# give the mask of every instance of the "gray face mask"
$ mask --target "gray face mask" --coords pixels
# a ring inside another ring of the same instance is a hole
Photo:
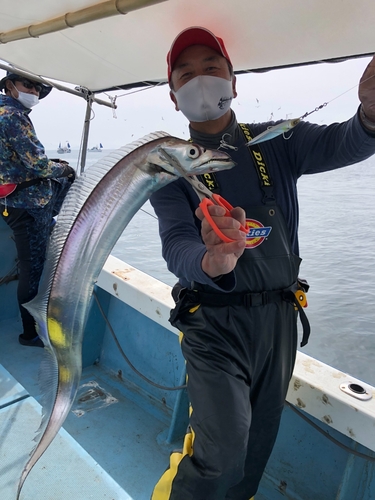
[[[217,77],[205,75],[199,75],[188,82],[177,91],[172,91],[176,98],[178,107],[188,120],[194,122],[203,122],[217,119],[224,115],[230,107],[233,98],[232,81]]]
[[[38,104],[39,103],[39,99],[37,95],[22,92],[18,91],[18,96],[17,100],[27,108],[29,109]]]

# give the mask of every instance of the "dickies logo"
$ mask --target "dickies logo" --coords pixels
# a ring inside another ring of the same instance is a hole
[[[272,226],[267,227],[263,226],[260,222],[253,219],[246,219],[246,226],[248,230],[246,237],[246,248],[251,249],[256,247],[260,245],[269,235],[272,229]]]

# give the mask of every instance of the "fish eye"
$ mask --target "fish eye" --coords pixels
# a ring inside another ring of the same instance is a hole
[[[195,159],[199,157],[199,149],[196,147],[190,147],[189,152],[188,150],[188,155],[191,159]]]

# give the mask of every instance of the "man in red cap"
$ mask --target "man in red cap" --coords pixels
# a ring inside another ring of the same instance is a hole
[[[214,129],[219,131],[226,126],[231,115],[230,108],[232,99],[236,96],[235,84],[236,82],[231,61],[221,38],[217,37],[204,28],[195,27],[183,31],[175,40],[167,56],[168,72],[168,78],[171,88],[171,97],[176,106],[176,110],[181,110],[190,122],[197,123],[194,128],[204,131],[207,127],[207,121],[210,131],[214,121]],[[200,60],[196,62],[197,52]],[[190,95],[194,95],[193,100]]]
[[[236,81],[229,56],[222,40],[205,28],[193,27],[185,30],[176,37],[167,56],[170,96],[175,105],[189,120],[191,137],[194,142],[211,149],[224,147],[237,165],[233,169],[212,174],[201,179],[209,189],[220,194],[235,207],[231,212],[232,217],[224,217],[224,208],[214,205],[209,207],[210,214],[223,233],[233,241],[225,242],[218,237],[198,206],[199,200],[185,179],[179,179],[152,195],[151,200],[158,218],[164,256],[170,269],[180,280],[171,293],[177,303],[169,321],[183,333],[181,347],[186,361],[188,394],[191,406],[189,427],[182,451],[172,453],[169,467],[154,489],[152,500],[248,500],[255,494],[275,441],[296,354],[298,308],[304,329],[301,347],[307,343],[309,328],[295,293],[308,285],[298,279],[299,268],[297,179],[302,175],[328,171],[364,160],[375,153],[375,77],[375,59],[370,63],[361,80],[359,90],[361,105],[353,117],[345,123],[320,126],[303,121],[296,126],[287,141],[282,135],[258,145],[247,147],[250,138],[260,134],[274,123],[239,124],[230,106],[236,95]],[[240,224],[248,227],[247,236],[240,230]]]

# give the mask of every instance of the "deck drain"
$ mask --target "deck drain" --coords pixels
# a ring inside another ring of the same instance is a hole
[[[109,393],[100,387],[98,383],[94,381],[91,381],[87,383],[80,386],[77,393],[73,407],[72,411],[76,416],[81,417],[86,413],[91,411],[100,409],[108,406],[119,401]]]

